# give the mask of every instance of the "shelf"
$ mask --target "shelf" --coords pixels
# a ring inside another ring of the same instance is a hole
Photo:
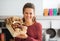
[[[0,20],[3,20],[9,17],[12,17],[10,16],[0,16]],[[21,18],[23,17],[21,16],[17,16]]]
[[[37,20],[60,20],[60,16],[37,16]]]
[[[41,16],[37,15],[36,18],[38,20],[60,20],[60,16]],[[0,16],[0,21],[4,21],[5,17],[6,18],[11,16]],[[22,18],[22,16],[19,17]]]

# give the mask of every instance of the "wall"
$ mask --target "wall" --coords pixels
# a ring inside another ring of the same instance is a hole
[[[36,13],[35,11],[36,15],[42,15],[40,16],[44,15],[42,13],[42,0],[37,0],[39,1],[35,0],[0,0],[0,16],[11,16],[15,15],[19,16],[22,15],[22,9],[25,3],[30,2],[34,4],[36,9]]]
[[[58,8],[58,5],[60,5],[60,0],[43,0],[43,8]]]

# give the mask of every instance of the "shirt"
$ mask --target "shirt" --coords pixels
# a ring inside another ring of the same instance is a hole
[[[42,25],[40,23],[36,22],[35,23],[29,26],[26,27],[28,27],[27,32],[28,37],[25,39],[21,39],[16,37],[15,40],[16,41],[42,41]]]

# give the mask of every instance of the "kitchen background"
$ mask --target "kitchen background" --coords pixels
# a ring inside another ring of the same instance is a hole
[[[2,36],[1,38],[2,38],[3,41],[3,38],[4,38],[4,40],[9,41],[11,37],[12,38],[12,36],[10,34],[5,25],[4,19],[10,16],[19,16],[22,17],[22,9],[25,3],[30,2],[33,3],[35,5],[36,11],[35,13],[36,13],[36,19],[37,19],[37,22],[40,22],[42,24],[42,34],[43,34],[43,41],[60,41],[60,12],[57,12],[60,11],[60,0],[0,0],[0,36]],[[55,12],[53,13],[53,11]],[[48,29],[50,29],[48,30]],[[53,29],[51,30],[51,29]],[[55,11],[54,10],[55,10]],[[50,32],[50,33],[49,32]],[[1,35],[2,34],[2,35]],[[9,37],[8,36],[9,36]],[[5,37],[5,38],[4,37]],[[0,39],[1,40],[1,39]]]

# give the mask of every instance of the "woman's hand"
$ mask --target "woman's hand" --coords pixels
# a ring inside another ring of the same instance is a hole
[[[28,37],[28,35],[26,34],[20,34],[20,35],[16,37],[24,39]]]

